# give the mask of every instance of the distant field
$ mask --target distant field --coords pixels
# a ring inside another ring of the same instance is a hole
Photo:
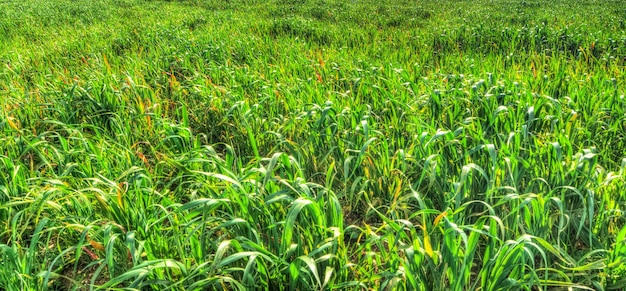
[[[626,286],[626,45],[626,4],[621,0],[475,0],[386,0],[214,0],[168,1],[130,0],[0,0],[0,290],[593,290],[623,290]]]

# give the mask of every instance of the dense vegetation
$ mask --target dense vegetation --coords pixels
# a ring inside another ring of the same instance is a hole
[[[363,0],[235,0],[159,1],[137,0],[1,0],[0,11],[0,289],[5,290],[331,290],[551,290],[561,288],[608,290],[626,287],[626,191],[626,5],[620,0],[497,0],[385,1]]]

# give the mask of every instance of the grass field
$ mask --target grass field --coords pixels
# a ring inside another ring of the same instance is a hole
[[[626,286],[626,91],[626,6],[622,0],[441,0],[437,1],[405,0],[200,0],[178,1],[121,0],[0,0],[0,290],[623,290]]]

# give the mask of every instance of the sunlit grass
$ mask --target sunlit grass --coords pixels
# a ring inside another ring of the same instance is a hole
[[[618,1],[524,1],[420,2],[396,0],[387,3],[372,1],[160,1],[110,0],[97,2],[28,0],[0,2],[0,290],[452,290],[619,290],[625,287],[626,233],[623,215],[626,174],[626,77],[626,11]]]

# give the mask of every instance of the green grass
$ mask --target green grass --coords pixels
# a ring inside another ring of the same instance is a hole
[[[620,290],[626,287],[626,219],[626,99],[626,8],[617,0],[452,1],[229,0],[177,1],[121,0],[4,0],[0,4],[0,290],[569,290]]]

